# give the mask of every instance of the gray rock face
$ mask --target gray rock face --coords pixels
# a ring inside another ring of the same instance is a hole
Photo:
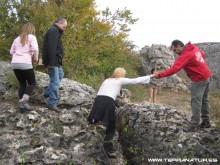
[[[59,89],[61,114],[51,111],[46,107],[43,95],[43,89],[49,83],[49,78],[47,74],[36,72],[37,86],[33,94],[30,99],[30,104],[34,110],[22,113],[18,110],[17,105],[18,101],[17,90],[12,82],[14,73],[12,71],[8,63],[0,62],[0,76],[1,74],[0,91],[1,95],[0,102],[0,164],[8,164],[12,165],[17,164],[30,164],[34,165],[57,164],[81,164],[85,165],[106,164],[115,164],[122,165],[124,161],[120,145],[115,139],[115,147],[119,150],[117,158],[109,158],[104,151],[102,144],[105,128],[99,125],[92,125],[88,124],[87,119],[88,114],[91,109],[92,102],[96,94],[95,90],[85,84],[81,84],[75,81],[64,78],[62,81],[61,88]]]
[[[49,79],[48,75],[36,72],[37,82],[37,86],[33,94],[30,99],[30,104],[34,110],[21,113],[17,107],[18,98],[17,93],[16,82],[11,77],[13,73],[8,63],[0,62],[0,92],[2,97],[0,99],[0,164],[19,165],[17,164],[46,165],[58,164],[65,165],[71,164],[90,165],[100,165],[149,164],[146,158],[153,157],[168,157],[179,158],[179,156],[212,158],[219,161],[219,157],[220,153],[219,149],[220,139],[219,135],[220,131],[214,127],[214,122],[212,128],[197,132],[192,134],[183,132],[187,122],[187,116],[181,111],[175,108],[164,105],[153,105],[148,103],[142,104],[134,104],[130,103],[130,92],[123,88],[122,95],[116,100],[120,107],[117,111],[118,120],[117,121],[117,131],[114,140],[114,146],[118,152],[116,158],[112,158],[106,155],[102,145],[105,129],[102,124],[90,125],[87,121],[87,117],[92,107],[92,103],[96,93],[91,87],[68,79],[63,79],[61,87],[59,90],[60,100],[59,106],[63,113],[58,113],[48,110],[42,95],[44,87],[48,84]]]
[[[220,60],[220,43],[199,43],[197,44],[196,44],[201,50],[205,52],[207,57],[206,56],[206,61],[213,75],[212,77],[213,79],[212,84],[211,82],[211,87],[218,90],[220,93],[220,66],[219,68]]]
[[[173,160],[173,164],[181,164],[180,161],[184,161],[184,159],[188,159],[189,162],[193,158],[202,158],[209,159],[215,163],[220,161],[220,129],[216,129],[214,123],[212,123],[212,128],[206,129],[191,133],[189,132],[185,132],[188,122],[188,117],[181,110],[166,105],[154,104],[149,104],[145,103],[141,104],[129,104],[119,110],[121,111],[118,122],[120,122],[127,126],[120,131],[119,138],[119,142],[123,147],[123,151],[127,159],[127,165],[152,164],[156,164],[159,162],[151,162],[150,159],[161,159],[160,163],[166,164],[165,159],[170,158],[175,158],[180,160]],[[186,164],[194,164],[197,162],[192,160],[193,161]],[[210,163],[205,162],[206,165]]]

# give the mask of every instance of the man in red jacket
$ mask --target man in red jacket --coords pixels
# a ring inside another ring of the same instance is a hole
[[[172,75],[176,73],[182,69],[186,72],[187,76],[191,79],[192,83],[191,86],[191,101],[192,115],[188,131],[193,132],[199,129],[199,127],[202,128],[207,128],[211,127],[209,117],[209,99],[208,101],[209,86],[211,73],[204,59],[205,58],[205,54],[194,45],[189,42],[185,45],[184,45],[182,41],[178,40],[174,40],[171,45],[171,49],[172,49],[174,53],[178,54],[179,56],[175,61],[173,65],[170,68],[163,72],[155,74],[154,78],[159,78],[166,77]],[[200,120],[200,111],[201,113],[202,122],[199,126]]]

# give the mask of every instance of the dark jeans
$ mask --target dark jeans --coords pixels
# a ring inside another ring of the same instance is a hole
[[[16,69],[13,70],[18,81],[20,86],[19,89],[18,94],[20,99],[22,99],[23,95],[25,94],[30,96],[30,95],[35,87],[36,86],[36,82],[35,75],[33,68],[31,69],[24,70]],[[28,82],[28,87],[27,85]]]

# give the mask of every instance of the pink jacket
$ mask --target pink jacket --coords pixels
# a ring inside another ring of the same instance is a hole
[[[39,52],[37,40],[35,36],[30,34],[28,36],[28,41],[22,48],[22,45],[20,41],[20,36],[15,39],[12,45],[10,51],[11,56],[12,54],[12,58],[11,63],[19,63],[32,64],[32,56],[35,61],[38,61],[38,54]]]

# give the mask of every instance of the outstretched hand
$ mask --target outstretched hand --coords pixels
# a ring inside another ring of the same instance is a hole
[[[159,78],[159,72],[156,71],[156,73],[155,71],[152,77],[155,78]]]

